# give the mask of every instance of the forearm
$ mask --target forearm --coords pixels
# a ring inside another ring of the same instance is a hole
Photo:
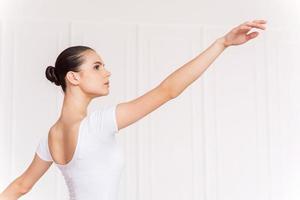
[[[162,85],[167,89],[169,93],[172,98],[176,97],[182,93],[184,89],[190,85],[192,83],[198,78],[201,76],[201,75],[211,64],[227,47],[224,43],[224,38],[222,37],[216,40],[213,44],[200,54],[190,61],[182,66],[172,73],[164,80],[163,79]]]
[[[17,199],[28,192],[28,190],[24,188],[20,182],[21,181],[17,178],[10,184],[7,187],[0,195],[0,200],[15,200]]]

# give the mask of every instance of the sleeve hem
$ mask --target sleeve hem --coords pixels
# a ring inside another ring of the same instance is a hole
[[[38,146],[35,151],[35,152],[38,156],[38,157],[44,161],[50,162],[53,161],[51,155],[49,155],[49,152],[47,140],[48,135],[43,135],[40,139]]]
[[[35,152],[41,160],[49,162],[52,162],[52,160],[46,159],[39,154],[41,153],[38,153],[38,151]]]

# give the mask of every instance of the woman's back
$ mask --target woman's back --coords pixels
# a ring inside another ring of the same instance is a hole
[[[67,124],[69,125],[62,124],[64,123],[59,121],[50,129],[48,137],[48,144],[50,153],[52,157],[55,162],[63,165],[68,163],[72,158],[77,144],[78,136],[78,132],[80,123],[78,123],[71,125]]]
[[[42,138],[36,152],[42,160],[53,161],[60,170],[64,177],[69,190],[70,199],[79,200],[83,199],[116,200],[118,192],[118,187],[124,163],[123,155],[114,135],[118,132],[115,115],[116,105],[102,109],[98,109],[94,111],[77,124],[67,130],[67,132],[62,133],[63,128],[55,125],[48,135]]]

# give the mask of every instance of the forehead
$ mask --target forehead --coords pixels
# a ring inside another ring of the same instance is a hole
[[[85,63],[92,64],[96,62],[97,61],[101,61],[99,62],[103,63],[103,61],[101,57],[96,51],[88,50],[86,52],[85,50],[82,54],[85,60]]]

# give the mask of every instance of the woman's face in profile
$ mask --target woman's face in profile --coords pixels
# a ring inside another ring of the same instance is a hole
[[[103,66],[105,66],[104,62],[101,58],[97,53],[97,52],[90,50],[88,50],[84,52],[83,51],[82,55],[84,59],[84,63],[80,66],[81,71],[79,73],[80,77],[80,81],[79,85],[82,90],[88,95],[94,97],[105,96],[109,94],[109,84],[108,84],[111,73]]]

